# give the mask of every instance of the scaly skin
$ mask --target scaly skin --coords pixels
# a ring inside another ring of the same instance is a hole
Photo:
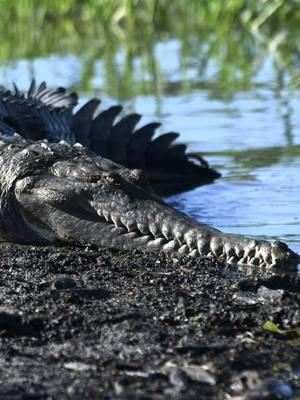
[[[299,257],[283,243],[277,241],[271,244],[266,241],[250,239],[239,235],[229,235],[200,223],[168,206],[151,191],[141,170],[130,170],[102,157],[97,156],[80,146],[71,146],[67,144],[50,144],[46,142],[30,142],[17,135],[11,137],[1,136],[0,141],[0,173],[1,195],[0,236],[1,240],[25,243],[54,243],[87,244],[122,249],[139,249],[145,251],[162,251],[170,253],[206,257],[230,264],[266,266],[296,266],[299,262]]]

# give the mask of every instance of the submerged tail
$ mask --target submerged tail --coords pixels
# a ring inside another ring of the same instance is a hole
[[[49,89],[44,82],[37,87],[33,79],[27,93],[22,94],[15,85],[12,91],[0,86],[0,131],[5,134],[19,133],[23,137],[34,140],[45,139],[55,142],[64,140],[70,143],[79,142],[97,154],[110,159],[129,168],[138,168],[143,170],[154,190],[159,194],[164,196],[188,190],[201,185],[212,182],[221,175],[211,168],[205,160],[192,154],[186,153],[186,145],[173,143],[180,134],[172,132],[162,134],[154,138],[156,131],[160,124],[156,123],[151,123],[135,129],[141,118],[140,114],[131,114],[121,118],[122,107],[117,105],[98,113],[99,99],[91,99],[75,113],[73,108],[77,105],[78,97],[76,93],[67,93],[66,88]]]

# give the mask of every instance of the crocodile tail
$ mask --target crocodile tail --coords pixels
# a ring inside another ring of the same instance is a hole
[[[208,164],[201,158],[186,153],[186,145],[173,143],[180,134],[170,132],[154,137],[160,124],[152,123],[136,128],[141,118],[139,114],[134,113],[120,118],[122,107],[117,105],[98,113],[100,99],[91,99],[75,113],[73,108],[77,105],[78,99],[77,93],[68,93],[65,88],[49,89],[44,81],[38,87],[33,79],[26,94],[21,93],[16,85],[11,91],[0,85],[0,132],[8,134],[15,132],[28,139],[36,140],[47,139],[52,142],[64,140],[72,144],[76,142],[80,143],[99,155],[110,159],[129,168],[138,168],[143,170],[154,190],[161,195],[167,195],[188,190],[203,184],[209,183],[220,176],[217,172],[210,168]]]
[[[155,137],[156,130],[160,127],[160,123],[150,123],[137,129],[137,125],[141,119],[141,115],[135,113],[119,118],[123,107],[119,106],[111,107],[95,116],[94,99],[85,104],[75,115],[73,129],[77,141],[83,144],[99,155],[110,159],[129,168],[138,168],[143,170],[156,193],[164,196],[192,189],[198,186],[212,182],[221,175],[210,167],[208,163],[200,157],[187,153],[185,145],[174,143],[180,134],[173,132],[165,133]],[[83,125],[84,129],[79,128]]]

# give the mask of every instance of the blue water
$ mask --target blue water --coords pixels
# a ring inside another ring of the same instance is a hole
[[[269,239],[279,238],[285,241],[295,250],[300,251],[300,91],[290,88],[290,80],[284,71],[280,71],[270,56],[266,58],[254,76],[250,90],[237,91],[229,96],[224,97],[220,88],[216,89],[215,75],[216,69],[212,62],[204,72],[200,72],[196,60],[191,60],[184,67],[180,61],[180,43],[173,40],[163,43],[159,43],[155,49],[156,58],[159,62],[159,75],[153,93],[133,96],[125,101],[125,110],[130,111],[135,110],[144,115],[142,123],[148,122],[153,119],[162,122],[165,131],[177,131],[181,133],[181,141],[189,144],[189,150],[202,152],[211,164],[222,173],[222,178],[212,185],[205,186],[169,199],[172,204],[199,220],[225,231]],[[30,60],[17,60],[0,67],[0,80],[5,84],[15,81],[21,89],[27,88],[31,77],[35,76],[37,81],[46,80],[50,86],[72,86],[80,89],[82,69],[82,59],[70,54],[63,56],[56,55]],[[96,94],[102,96],[104,107],[117,101],[107,89],[105,72],[101,58],[95,64],[92,82],[93,91],[81,92],[83,101]],[[133,84],[143,82],[152,84],[151,77],[144,70],[140,59],[136,58],[133,67],[135,80]],[[124,63],[125,54],[121,50],[117,58],[120,69]]]

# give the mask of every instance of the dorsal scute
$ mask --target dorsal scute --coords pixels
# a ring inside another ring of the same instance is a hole
[[[43,82],[37,87],[34,79],[33,79],[27,92],[26,98],[34,100],[39,101],[45,106],[49,107],[51,109],[72,110],[77,105],[78,101],[78,96],[76,92],[68,93],[66,89],[62,87],[55,89],[48,88],[45,82]],[[15,96],[19,93],[18,89],[15,84]]]
[[[0,88],[0,118],[3,124],[7,124],[22,136],[27,138],[36,140],[46,138],[53,141],[64,139],[71,142],[73,141],[72,128],[71,129],[72,111],[78,102],[78,97],[76,93],[72,93],[68,94],[65,88],[49,89],[44,81],[38,87],[33,79],[27,93],[22,93],[18,88],[16,84],[13,85],[13,89],[9,90],[2,86]]]
[[[78,101],[78,96],[76,92],[68,93],[66,89],[62,87],[56,89],[52,89],[48,88],[45,82],[37,87],[34,78],[30,84],[29,90],[25,93],[22,93],[14,82],[13,86],[13,90],[9,90],[4,86],[0,84],[0,97],[1,101],[12,104],[16,103],[24,105],[24,106],[40,108],[43,107],[48,108],[48,110],[58,110],[62,111],[67,110],[71,111],[77,105]]]

